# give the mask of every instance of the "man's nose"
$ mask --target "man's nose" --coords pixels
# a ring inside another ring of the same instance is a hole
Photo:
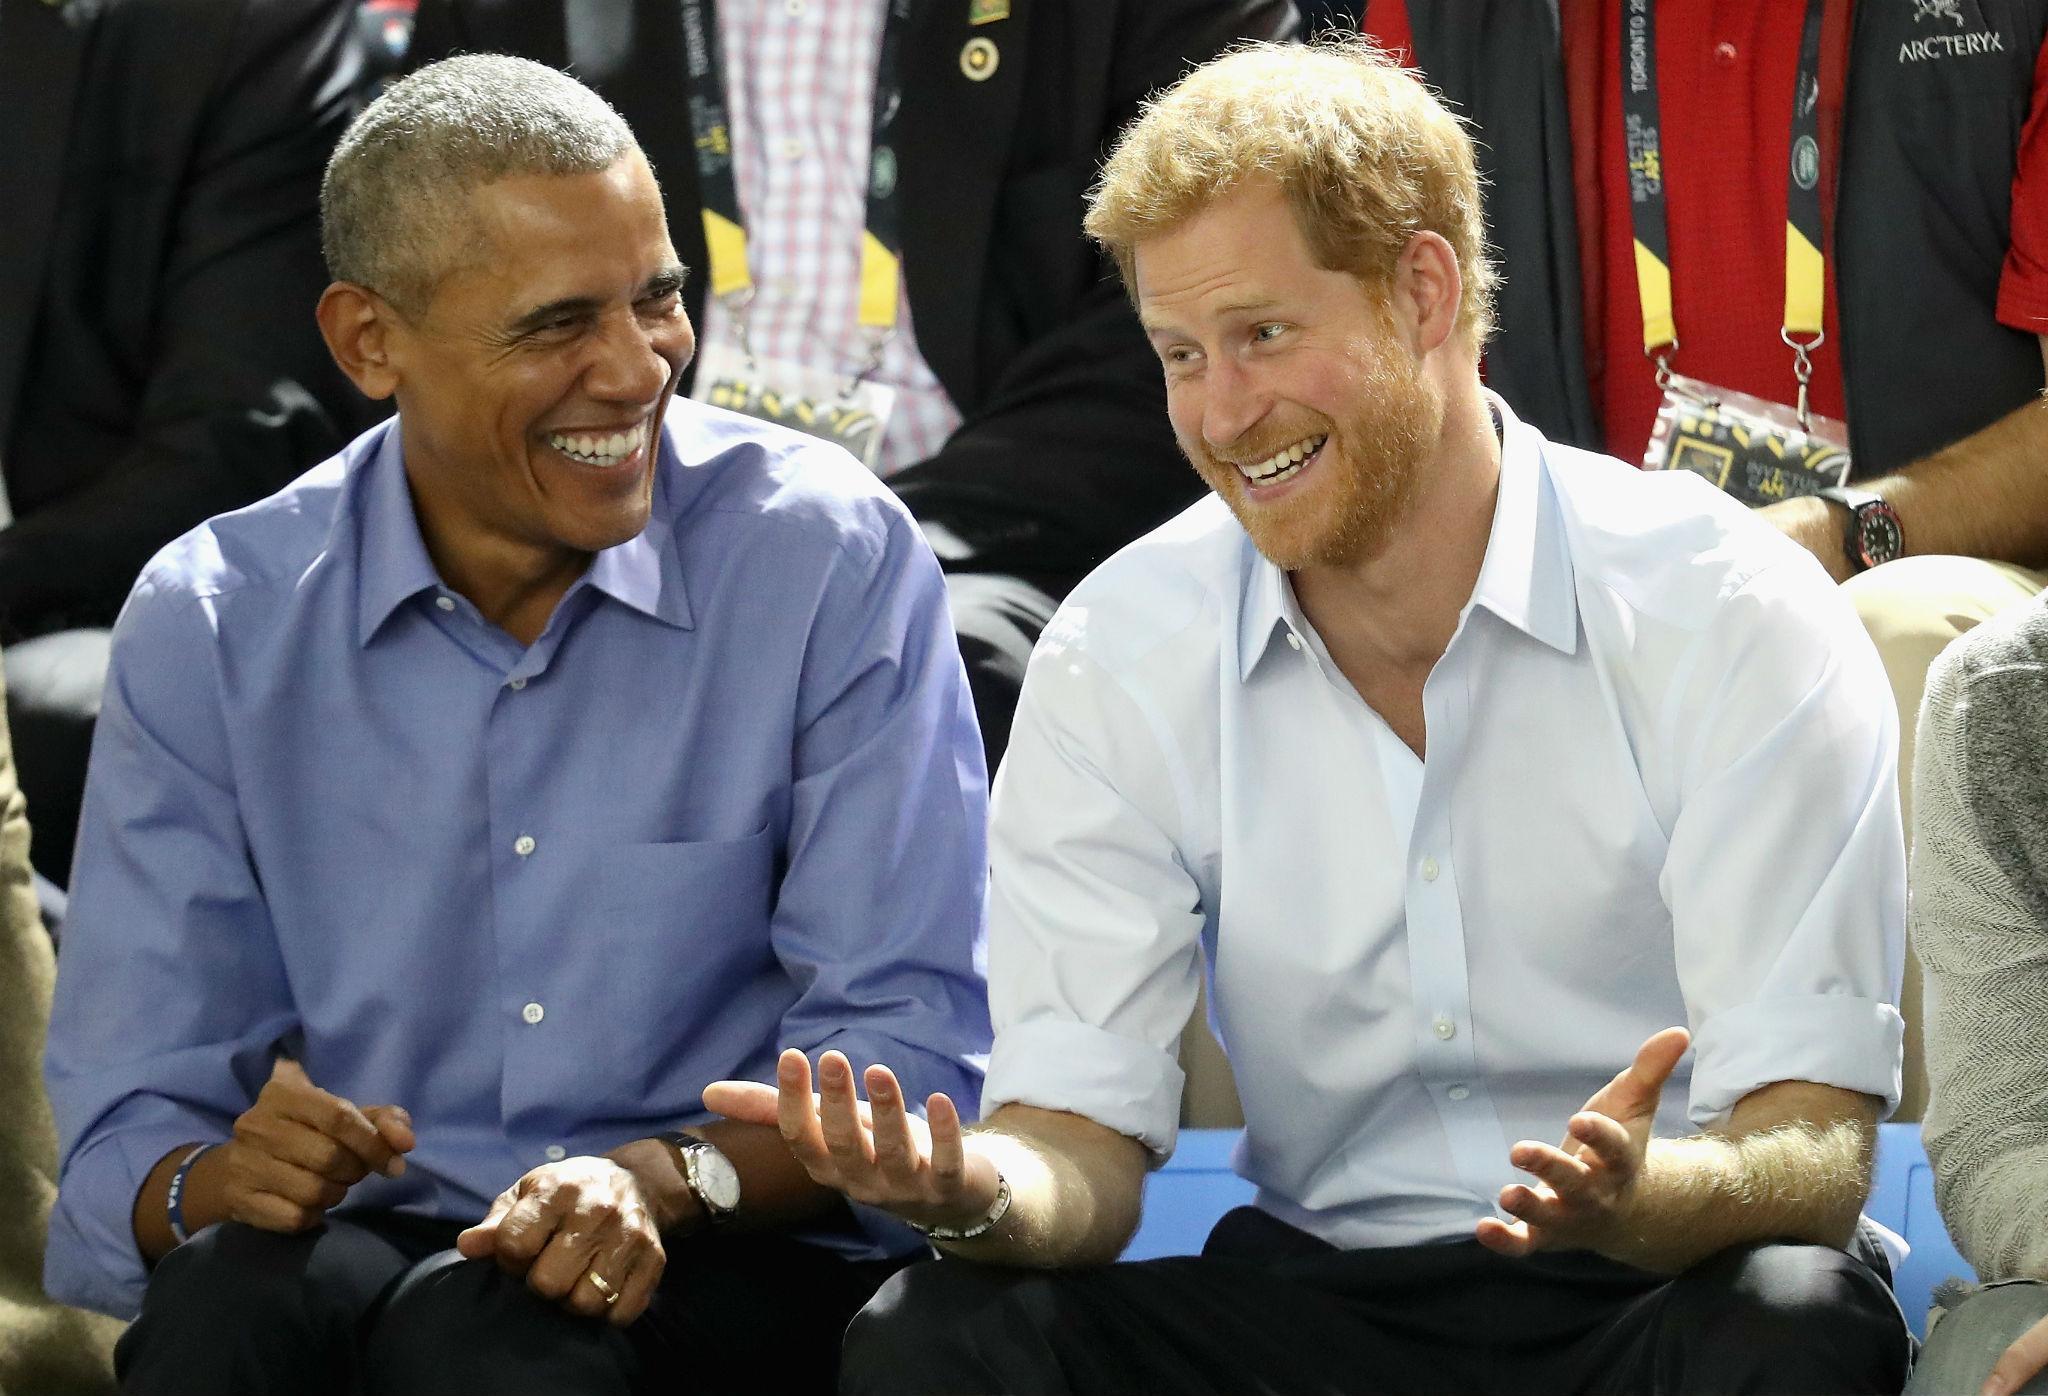
[[[689,349],[688,327],[665,322],[659,326],[650,326],[633,315],[612,319],[596,342],[593,360],[585,375],[586,389],[597,399],[650,404],[660,393],[679,365],[687,360]]]
[[[1270,408],[1270,397],[1252,376],[1227,359],[1214,360],[1205,385],[1202,432],[1205,441],[1213,451],[1226,452],[1258,424]]]

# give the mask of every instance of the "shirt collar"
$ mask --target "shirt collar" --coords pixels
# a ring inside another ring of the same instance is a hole
[[[1548,479],[1541,434],[1518,420],[1502,400],[1488,392],[1488,401],[1502,427],[1502,461],[1495,511],[1482,568],[1466,610],[1480,605],[1539,641],[1566,654],[1575,652],[1578,625],[1574,578],[1567,542]],[[1307,627],[1284,572],[1247,543],[1248,568],[1242,583],[1238,642],[1240,682],[1248,680],[1283,629],[1297,634]]]
[[[423,543],[404,470],[398,422],[394,419],[361,467],[366,476],[361,487],[358,592],[358,642],[365,647],[395,610],[422,591],[439,589],[443,584]],[[668,510],[669,479],[674,464],[672,444],[664,430],[651,514],[647,527],[632,539],[597,554],[578,586],[586,585],[653,619],[682,630],[694,628]]]

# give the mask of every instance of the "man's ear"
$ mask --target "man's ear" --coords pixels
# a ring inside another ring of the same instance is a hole
[[[392,361],[390,342],[397,314],[392,307],[373,291],[348,281],[329,284],[316,307],[316,319],[323,337],[336,363],[367,397],[380,401],[395,394],[399,377]]]
[[[1462,301],[1462,277],[1454,249],[1442,235],[1426,230],[1414,233],[1397,262],[1394,284],[1403,318],[1412,326],[1418,355],[1427,355],[1455,335]]]

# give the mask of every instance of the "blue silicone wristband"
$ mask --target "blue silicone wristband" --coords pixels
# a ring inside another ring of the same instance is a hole
[[[215,1145],[204,1144],[194,1148],[179,1164],[172,1177],[167,1194],[167,1215],[169,1227],[177,1243],[181,1244],[189,1239],[183,1216],[183,1199],[189,1175],[197,1159]]]

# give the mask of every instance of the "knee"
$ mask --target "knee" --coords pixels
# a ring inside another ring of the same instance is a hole
[[[489,1390],[502,1396],[528,1391],[565,1391],[577,1388],[559,1374],[619,1361],[611,1347],[625,1342],[614,1327],[573,1316],[486,1261],[466,1259],[450,1249],[415,1264],[385,1297],[365,1338],[363,1360],[368,1389],[391,1396],[464,1390]]]
[[[2048,1316],[2048,1285],[2028,1282],[1991,1287],[1977,1292],[1936,1322],[1920,1355],[1907,1390],[1913,1396],[1936,1396],[1940,1393],[1978,1390],[2012,1342]],[[2043,1372],[2018,1388],[2023,1396],[2048,1391],[2048,1372]]]
[[[1830,1246],[1784,1243],[1731,1250],[1698,1265],[1672,1282],[1662,1334],[1665,1358],[1692,1372],[1722,1372],[1711,1385],[1740,1391],[1827,1392],[1897,1391],[1904,1381],[1911,1343],[1896,1302],[1884,1281],[1865,1264]]]
[[[282,1234],[231,1221],[208,1228],[170,1251],[153,1270],[143,1303],[143,1318],[179,1324],[275,1325],[302,1318],[321,1303],[321,1290],[312,1280],[309,1265],[317,1233]]]
[[[890,1278],[849,1324],[842,1349],[840,1388],[843,1393],[890,1393],[976,1389],[971,1376],[988,1370],[977,1354],[976,1320],[1006,1298],[1019,1279],[1016,1272],[954,1260],[944,1259],[910,1265]]]

